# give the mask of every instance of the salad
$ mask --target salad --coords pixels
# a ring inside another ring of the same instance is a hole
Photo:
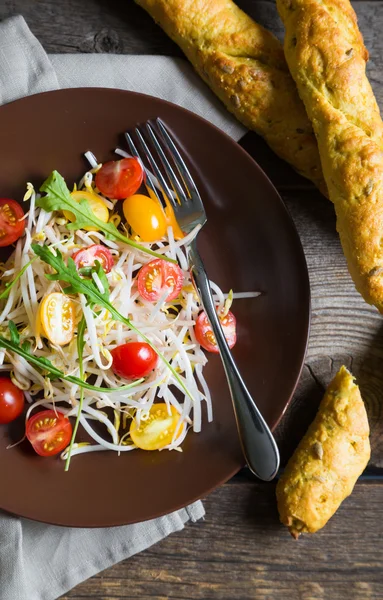
[[[139,160],[120,152],[125,158],[99,165],[91,152],[85,153],[91,167],[71,191],[62,176],[55,170],[40,187],[39,194],[29,182],[24,199],[30,202],[27,214],[15,200],[0,198],[0,246],[16,245],[12,254],[1,266],[0,309],[0,383],[0,424],[8,423],[26,413],[26,437],[40,456],[61,455],[68,470],[71,457],[77,454],[109,450],[121,453],[139,448],[145,450],[180,450],[189,429],[201,431],[203,413],[210,422],[213,418],[211,397],[203,372],[208,352],[218,352],[216,341],[196,293],[188,270],[187,249],[199,227],[185,237],[175,220],[169,199],[164,198],[164,206],[155,198],[139,191],[145,181],[145,171]],[[236,343],[236,319],[230,310],[234,293],[224,294],[216,284],[211,284],[220,318],[230,348]],[[87,433],[89,442],[78,442],[79,426]],[[259,294],[250,292],[238,296],[252,297]]]

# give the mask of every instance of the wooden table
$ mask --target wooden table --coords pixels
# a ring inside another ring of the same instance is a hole
[[[313,417],[325,386],[342,362],[350,367],[358,379],[368,407],[372,432],[373,453],[369,469],[357,485],[354,492],[322,532],[295,543],[279,523],[274,496],[275,484],[256,483],[245,471],[209,496],[205,501],[206,521],[192,525],[133,558],[119,564],[75,588],[61,600],[193,599],[318,600],[367,600],[383,598],[383,490],[380,469],[383,465],[382,409],[383,377],[383,321],[375,309],[367,306],[356,292],[349,276],[336,232],[333,206],[309,184],[273,155],[263,142],[252,133],[243,142],[267,173],[282,195],[295,222],[302,240],[310,273],[312,296],[312,329],[305,367],[294,399],[277,433],[284,460],[288,457]],[[0,0],[0,19],[20,12],[48,52],[156,53],[181,56],[180,51],[132,0],[66,0],[60,3],[54,0]],[[364,1],[358,0],[354,4],[370,55],[369,73],[378,101],[383,110],[383,0]],[[273,3],[267,0],[242,0],[237,3],[264,25],[280,36],[284,34]]]

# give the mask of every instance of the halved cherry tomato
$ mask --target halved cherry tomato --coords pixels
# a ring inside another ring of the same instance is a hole
[[[74,253],[72,257],[78,269],[95,266],[94,265],[97,260],[101,265],[105,272],[110,272],[114,264],[113,257],[109,249],[104,246],[100,244],[95,244],[88,247],[79,250]]]
[[[13,383],[10,378],[4,377],[0,377],[0,424],[8,423],[16,419],[23,412],[24,404],[24,393],[15,385]]]
[[[207,318],[205,312],[201,312],[198,317],[195,326],[195,335],[198,342],[204,349],[210,352],[217,353],[219,352],[215,337]],[[235,345],[237,337],[236,332],[236,319],[232,312],[229,311],[225,317],[220,317],[222,328],[229,346],[231,348]]]
[[[130,427],[130,435],[132,440],[137,447],[146,450],[158,450],[163,448],[172,442],[173,436],[180,419],[180,415],[172,405],[170,408],[170,414],[169,414],[167,405],[164,403],[153,405],[149,412],[148,419],[141,419],[139,427],[134,419]]]
[[[179,294],[182,288],[184,280],[184,276],[182,271],[178,265],[170,263],[161,259],[157,259],[150,262],[141,268],[138,274],[137,279],[138,291],[142,298],[151,302],[157,301],[164,293],[167,288],[169,293],[165,301],[170,301],[176,298]]]
[[[4,198],[0,198],[0,247],[8,246],[18,240],[24,232],[25,228],[24,212],[21,206],[14,200]]]
[[[118,161],[113,161],[105,163],[97,173],[95,178],[95,182],[97,187],[103,195],[109,198],[121,200],[133,195],[139,188],[143,180],[144,174],[140,163],[137,158],[125,158]]]
[[[123,204],[123,209],[124,215],[128,223],[134,232],[139,235],[142,241],[151,242],[158,241],[166,234],[167,226],[165,214],[158,202],[147,196],[136,194],[127,198]]]
[[[145,342],[131,342],[118,346],[111,351],[113,359],[112,368],[113,372],[122,377],[129,379],[138,379],[147,375],[157,366],[158,360],[158,356],[154,350]]]
[[[49,339],[53,344],[61,346],[68,344],[72,339],[74,335],[75,319],[75,307],[73,301],[65,294],[58,292],[54,292],[44,297],[40,305],[38,323],[41,324],[43,335]]]
[[[72,198],[74,198],[78,203],[82,198],[88,201],[90,209],[97,218],[104,223],[107,223],[109,219],[109,211],[104,202],[98,195],[87,191],[76,191],[71,193]],[[64,210],[63,212],[65,217],[71,222],[75,221],[74,215],[69,211]],[[97,230],[97,227],[89,225],[91,226],[85,226],[83,230],[89,231],[93,231]]]
[[[26,436],[32,445],[37,454],[44,457],[56,455],[64,450],[70,442],[72,435],[72,426],[68,418],[60,413],[56,413],[52,410],[46,410],[36,414],[28,419],[26,427]]]

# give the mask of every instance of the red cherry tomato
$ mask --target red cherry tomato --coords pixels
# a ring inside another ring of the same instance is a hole
[[[145,342],[130,342],[116,347],[111,353],[113,358],[112,369],[115,374],[128,379],[136,379],[147,376],[157,365],[158,361],[158,356],[154,350]]]
[[[164,293],[167,288],[169,293],[165,301],[170,301],[176,298],[182,289],[184,278],[182,271],[178,265],[170,263],[161,259],[156,259],[147,264],[140,269],[137,279],[138,290],[141,297],[148,301],[153,302],[157,301]]]
[[[215,337],[207,318],[205,312],[201,312],[198,317],[195,326],[195,335],[198,342],[204,349],[210,352],[217,353],[219,352]],[[236,332],[236,319],[232,312],[229,311],[227,315],[222,318],[220,317],[221,324],[227,341],[230,348],[231,348],[235,345],[237,337]]]
[[[0,198],[0,247],[8,246],[18,240],[24,232],[25,227],[24,212],[21,206],[14,200],[4,198]]]
[[[15,385],[14,385],[10,378],[4,377],[0,377],[0,424],[6,424],[16,419],[23,412],[24,404],[24,393]]]
[[[137,158],[126,158],[118,161],[113,161],[105,163],[97,173],[95,179],[96,186],[104,196],[114,199],[124,199],[134,194],[140,187],[144,177],[144,173],[140,163]]]
[[[26,427],[26,436],[32,445],[37,454],[44,457],[56,455],[64,450],[70,442],[72,435],[72,426],[68,418],[60,413],[56,413],[52,410],[46,410],[36,414],[28,419]]]
[[[109,249],[104,246],[100,244],[95,244],[88,247],[79,250],[74,253],[72,257],[75,262],[78,269],[94,266],[96,260],[99,261],[105,272],[110,272],[114,264],[113,257]]]

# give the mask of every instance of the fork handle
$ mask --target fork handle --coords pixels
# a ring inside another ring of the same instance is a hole
[[[208,277],[194,240],[189,247],[188,255],[189,265],[196,289],[215,336],[225,371],[233,404],[243,452],[250,470],[261,480],[268,481],[274,478],[278,470],[279,464],[279,452],[274,437],[251,396],[241,376],[230,351],[217,314],[211,291]]]

